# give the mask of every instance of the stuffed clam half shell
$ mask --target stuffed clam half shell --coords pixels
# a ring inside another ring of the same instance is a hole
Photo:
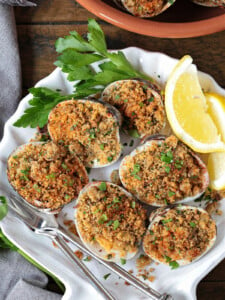
[[[57,144],[67,147],[71,153],[75,153],[80,159],[86,167],[98,168],[110,165],[118,160],[121,154],[121,149],[119,131],[121,120],[120,114],[115,107],[97,100],[83,100],[69,100],[59,103],[50,113],[48,119],[48,129],[51,139]]]
[[[140,138],[158,133],[164,128],[165,124],[165,110],[163,100],[160,89],[157,85],[145,80],[139,79],[130,79],[124,80],[116,81],[110,84],[106,87],[102,93],[102,100],[116,107],[120,112],[123,118],[123,129],[130,135],[137,138],[138,137]]]
[[[175,0],[124,0],[114,0],[115,3],[122,9],[127,11],[133,15],[139,17],[144,18],[148,18],[153,17],[163,12],[169,8],[175,1]]]
[[[63,146],[58,146],[52,142],[34,142],[22,145],[15,149],[8,158],[7,167],[7,174],[9,183],[24,200],[35,208],[41,210],[54,213],[65,205],[77,198],[80,191],[89,181],[88,175],[86,169],[77,156],[70,154]]]
[[[193,2],[200,5],[210,7],[225,7],[225,0],[192,0],[192,2]]]
[[[124,187],[141,201],[147,204],[155,206],[165,206],[171,204],[191,201],[201,196],[206,189],[209,183],[209,177],[207,169],[205,165],[198,156],[189,149],[186,145],[179,141],[174,135],[166,138],[162,136],[153,136],[146,142],[133,151],[122,160],[119,170],[120,179]]]
[[[197,260],[207,253],[211,249],[215,242],[217,233],[215,221],[210,216],[204,209],[197,207],[185,205],[173,205],[170,207],[160,208],[155,211],[153,211],[150,217],[150,224],[143,240],[143,248],[145,253],[154,260],[160,263],[167,264],[173,269],[185,265],[189,264]]]
[[[146,211],[127,191],[120,187],[109,182],[96,182],[88,184],[81,192],[77,200],[75,212],[75,222],[78,234],[84,243],[90,250],[103,259],[111,261],[118,262],[122,259],[130,259],[137,253],[144,234],[146,231]]]

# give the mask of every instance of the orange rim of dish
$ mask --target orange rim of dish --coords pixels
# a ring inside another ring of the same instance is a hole
[[[85,8],[100,18],[116,26],[127,30],[136,33],[154,37],[167,38],[185,38],[201,36],[225,30],[225,15],[223,14],[219,16],[213,17],[209,19],[199,21],[180,23],[173,23],[152,21],[148,19],[143,19],[135,17],[117,9],[112,7],[105,3],[100,0],[75,0],[79,3]]]

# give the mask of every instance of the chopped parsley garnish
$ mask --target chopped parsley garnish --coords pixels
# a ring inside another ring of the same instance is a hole
[[[137,130],[138,129],[131,129],[127,131],[129,132],[128,133],[131,137],[135,138],[139,138],[140,136],[140,135]]]
[[[190,224],[190,226],[194,228],[195,226],[196,228],[196,224],[197,223],[193,222],[188,223]]]
[[[53,178],[55,178],[55,173],[50,173],[52,174],[46,175],[47,180],[48,179]]]
[[[149,229],[150,235],[154,235],[154,232],[153,231]]]
[[[111,220],[105,225],[110,226],[112,225],[114,221],[112,220]]]
[[[131,206],[133,208],[135,208],[136,204],[136,202],[134,201],[132,201]]]
[[[118,220],[115,220],[113,223],[113,229],[115,230],[119,227],[120,223]]]
[[[89,256],[88,256],[84,259],[83,260],[87,262],[91,261],[92,258]]]
[[[167,153],[163,152],[161,152],[161,158],[160,156],[161,160],[162,161],[166,163],[172,163],[173,161],[173,155],[172,151],[169,150]]]
[[[66,169],[64,170],[68,169],[68,166],[64,163],[62,163],[61,165],[63,169]]]
[[[102,191],[106,191],[107,187],[105,182],[101,182],[101,184],[99,186],[99,190]]]
[[[169,173],[171,169],[169,166],[165,166],[165,169],[166,173]]]
[[[182,161],[176,160],[174,165],[175,165],[176,170],[177,169],[181,169],[183,165],[183,161],[181,160]]]
[[[112,162],[113,158],[114,157],[111,156],[107,157],[108,162]]]
[[[164,257],[166,260],[166,262],[168,262],[170,267],[171,267],[172,270],[175,269],[179,267],[179,263],[175,261],[173,261],[170,257],[165,255]]]
[[[98,221],[98,224],[104,224],[108,219],[108,218],[106,214],[102,214],[102,215]]]
[[[113,199],[113,203],[120,203],[121,201],[119,198],[115,197]]]
[[[169,197],[171,197],[175,195],[175,192],[169,191],[168,194]]]
[[[110,273],[106,274],[102,277],[106,280],[107,280],[107,278],[112,274]]]
[[[31,169],[27,168],[25,170],[21,170],[21,173],[27,175],[29,174],[29,170]]]
[[[178,268],[179,267],[179,263],[176,261],[171,261],[170,263],[169,261],[169,266],[170,266],[172,270]]]
[[[162,223],[165,224],[170,222],[174,220],[171,218],[168,219],[166,219],[162,220]]]
[[[104,144],[100,144],[100,149],[103,150],[104,150]]]
[[[140,170],[140,165],[138,164],[134,164],[133,171],[132,170],[131,175],[133,175],[137,174]]]
[[[89,131],[89,139],[95,139],[96,137],[95,128],[91,128]]]
[[[122,265],[125,265],[126,263],[126,259],[122,258],[120,258],[120,261]]]
[[[154,100],[154,97],[152,96],[146,101],[151,102],[155,101]]]

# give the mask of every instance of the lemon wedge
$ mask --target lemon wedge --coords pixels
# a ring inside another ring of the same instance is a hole
[[[208,158],[208,164],[207,166],[209,174],[210,180],[210,187],[215,190],[221,190],[225,189],[225,152],[219,152],[215,153],[211,153]]]
[[[218,130],[221,135],[222,140],[225,142],[225,97],[222,97],[224,96],[213,93],[205,93],[206,100],[207,102],[208,110],[207,110],[212,119]]]
[[[210,184],[211,188],[217,190],[221,190],[225,189],[225,152],[215,152],[217,153],[213,153],[209,154],[208,161],[208,168],[210,179]],[[217,128],[221,135],[223,141],[225,141],[225,97],[222,97],[224,96],[213,93],[206,93],[205,95],[207,102],[208,108],[208,112],[212,118]]]
[[[194,150],[201,153],[208,153],[212,152],[225,151],[225,143],[221,140],[221,136],[213,119],[208,112],[208,107],[206,99],[202,91],[198,78],[196,66],[192,64],[192,59],[189,55],[185,55],[177,64],[168,79],[165,90],[165,106],[168,120],[175,134],[185,143]]]

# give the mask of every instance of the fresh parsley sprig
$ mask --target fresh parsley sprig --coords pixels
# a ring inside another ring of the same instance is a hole
[[[104,33],[98,23],[93,19],[88,19],[88,30],[87,39],[85,39],[75,31],[70,32],[70,35],[58,39],[55,44],[56,50],[59,54],[55,65],[61,68],[63,72],[67,74],[67,79],[70,81],[75,81],[73,94],[69,95],[62,95],[58,92],[44,87],[32,88],[28,91],[34,96],[29,102],[30,107],[26,109],[20,119],[15,122],[13,126],[22,127],[29,127],[34,128],[38,126],[42,128],[47,122],[49,112],[60,102],[64,100],[84,98],[102,91],[104,87],[113,82],[119,80],[133,78],[139,78],[151,80],[148,76],[134,69],[123,53],[122,51],[114,52],[108,52]],[[99,63],[98,67],[98,71],[95,71],[91,65],[93,63]]]

